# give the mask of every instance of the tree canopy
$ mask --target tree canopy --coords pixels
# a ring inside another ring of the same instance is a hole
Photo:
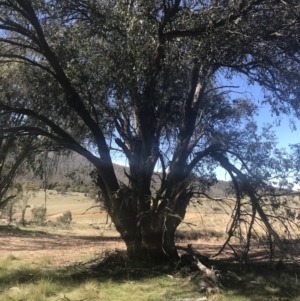
[[[214,177],[215,166],[221,166],[229,173],[236,196],[236,207],[230,235],[232,235],[241,219],[241,201],[246,195],[250,200],[253,218],[257,213],[270,234],[280,240],[270,223],[271,216],[263,210],[271,196],[273,207],[282,209],[281,192],[274,188],[274,180],[280,188],[290,188],[291,181],[297,180],[297,146],[292,156],[276,148],[276,139],[268,125],[260,133],[253,118],[257,111],[257,103],[245,97],[233,98],[230,93],[234,87],[223,83],[241,75],[246,77],[249,84],[258,83],[264,90],[264,102],[270,104],[273,114],[299,114],[299,71],[300,5],[297,0],[155,0],[151,1],[133,0],[48,0],[5,0],[0,2],[0,109],[1,115],[18,114],[24,117],[20,125],[3,129],[3,135],[36,135],[52,141],[87,158],[95,167],[94,180],[101,190],[106,208],[126,244],[130,256],[146,254],[152,257],[176,256],[173,233],[184,218],[187,206],[195,192],[205,194]],[[129,163],[128,185],[118,182],[113,168],[112,155],[121,151]],[[161,167],[160,186],[154,193],[151,189],[153,172],[158,163]],[[288,219],[295,225],[296,216],[292,214]],[[197,186],[191,178],[197,174]]]

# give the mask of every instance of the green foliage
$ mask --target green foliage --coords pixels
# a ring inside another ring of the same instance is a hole
[[[56,221],[59,223],[63,224],[64,225],[69,225],[71,223],[72,219],[72,215],[71,211],[67,211],[61,216],[57,217]]]
[[[22,192],[22,187],[15,180],[16,178],[20,179],[25,176],[26,172],[34,167],[34,161],[38,154],[42,152],[45,145],[41,144],[36,137],[30,136],[26,136],[18,137],[14,135],[4,135],[0,132],[0,208],[5,206],[11,199],[19,199]],[[13,126],[21,126],[23,117],[18,114],[1,114],[0,119],[0,129]]]
[[[38,225],[43,225],[45,222],[46,215],[47,209],[43,206],[39,207],[36,207],[31,210],[32,214],[32,221]]]

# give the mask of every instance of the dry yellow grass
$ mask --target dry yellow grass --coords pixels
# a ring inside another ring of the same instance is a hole
[[[46,206],[47,208],[47,219],[53,219],[60,215],[69,210],[71,211],[73,216],[79,215],[82,216],[85,211],[89,208],[95,205],[95,201],[88,197],[86,194],[77,192],[58,193],[56,190],[47,190]],[[42,190],[38,190],[32,198],[29,199],[28,204],[31,207],[26,210],[25,220],[31,220],[31,209],[35,207],[45,206],[45,192]],[[99,208],[93,208],[86,213],[88,214],[99,214]],[[17,208],[16,217],[20,217],[20,209]]]
[[[188,206],[186,215],[184,220],[178,228],[178,230],[187,231],[189,230],[200,231],[203,236],[212,240],[219,240],[226,237],[228,229],[231,223],[233,209],[235,204],[235,200],[228,198],[225,203],[221,203],[203,198],[201,199],[196,199]],[[291,224],[286,223],[284,226],[277,221],[270,219],[270,223],[280,236],[285,237],[287,236],[287,228],[289,231],[293,238],[299,238],[300,232],[296,227]],[[253,235],[258,237],[265,236],[267,232],[263,223],[257,220],[253,227]],[[248,225],[244,223],[241,223],[240,231],[244,236],[248,229]],[[243,216],[243,219],[250,221],[250,215],[247,217]],[[299,207],[297,202],[294,204],[289,204],[295,207]],[[247,209],[251,214],[251,209],[249,205]],[[277,214],[271,213],[272,216]]]
[[[47,190],[47,214],[46,219],[55,221],[57,217],[61,215],[68,210],[72,211],[73,224],[76,224],[76,227],[73,226],[72,234],[85,235],[99,235],[110,236],[118,235],[107,216],[106,212],[101,211],[99,207],[92,208],[86,212],[87,209],[96,205],[94,200],[88,197],[87,194],[76,192],[59,193],[55,190]],[[232,211],[235,203],[235,199],[227,199],[225,204],[223,204],[203,198],[194,200],[188,207],[184,222],[179,226],[178,230],[183,231],[200,231],[203,238],[218,241],[224,239],[230,224]],[[31,221],[31,209],[35,207],[45,206],[45,192],[41,189],[29,201],[30,208],[27,209],[25,219]],[[255,232],[259,236],[265,235],[265,231],[262,226],[256,223],[254,227]],[[277,223],[272,224],[281,236],[286,234],[283,227]],[[246,226],[242,225],[241,232],[246,233]],[[20,209],[15,215],[16,219],[20,218]],[[68,229],[61,229],[62,233],[70,233]],[[294,230],[295,237],[300,234]]]

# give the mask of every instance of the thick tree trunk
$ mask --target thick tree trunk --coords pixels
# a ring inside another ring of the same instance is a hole
[[[135,237],[127,237],[129,236],[123,238],[126,244],[128,257],[131,259],[150,260],[148,259],[158,262],[166,262],[174,260],[178,258],[177,250],[175,246],[174,234],[173,231],[166,230],[158,232],[151,231],[142,233],[138,232],[136,233]]]
[[[178,259],[178,254],[175,245],[174,240],[172,241],[164,242],[162,238],[166,236],[165,233],[156,233],[154,234],[152,233],[148,236],[143,238],[141,243],[140,241],[133,244],[127,244],[127,251],[128,257],[133,259],[150,260],[157,262],[167,262]]]
[[[119,232],[127,247],[128,258],[142,260],[151,260],[159,262],[164,262],[179,259],[175,245],[175,231],[176,229],[174,221],[171,220],[174,218],[165,218],[162,214],[151,216],[150,212],[145,213],[143,217],[131,213],[121,208],[119,212],[111,212],[110,215],[115,225],[118,232]]]
[[[186,207],[191,196],[187,191],[188,181],[180,179],[176,181],[172,181],[169,185],[173,187],[170,191],[169,196],[165,191],[164,196],[160,195],[162,191],[157,195],[157,207],[150,189],[151,183],[151,172],[146,169],[142,169],[136,164],[131,165],[129,178],[130,182],[129,186],[122,186],[112,194],[109,194],[105,184],[99,176],[96,182],[101,189],[104,197],[103,199],[106,209],[127,247],[128,257],[133,259],[148,260],[149,259],[160,262],[172,261],[178,258],[177,250],[175,246],[175,231],[180,222],[184,217]]]

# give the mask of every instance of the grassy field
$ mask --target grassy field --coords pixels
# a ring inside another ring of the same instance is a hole
[[[89,208],[95,205],[95,202],[84,193],[74,192],[59,193],[55,190],[47,190],[46,206],[47,208],[47,219],[51,219],[55,218],[59,215],[62,215],[65,211],[70,210],[76,219],[76,215],[82,215]],[[28,204],[30,207],[26,212],[26,219],[29,220],[31,219],[31,209],[35,207],[45,206],[45,193],[42,189],[35,193],[35,196],[29,199]],[[89,210],[87,215],[93,213],[99,213],[99,208],[94,208]],[[16,215],[19,216],[21,212],[17,212]]]
[[[111,229],[114,229],[113,225],[110,225],[110,218],[107,223],[107,216],[105,211],[101,211],[99,207],[91,208],[91,207],[95,206],[95,201],[88,197],[86,193],[73,192],[59,193],[55,190],[47,190],[46,206],[47,210],[46,219],[48,220],[55,221],[57,217],[62,215],[68,210],[72,212],[73,230],[78,230],[78,234],[82,234],[81,229],[86,229],[85,225],[93,225],[101,229],[94,229],[106,232],[104,234]],[[230,220],[230,215],[226,214],[219,205],[204,201],[202,205],[190,205],[188,208],[185,220],[180,226],[178,230],[187,231],[198,231],[200,236],[207,237],[218,240],[225,236],[226,232],[226,226]],[[45,206],[45,192],[40,190],[34,194],[36,195],[28,200],[28,204],[31,208],[27,208],[25,218],[28,221],[32,219],[31,210],[35,207]],[[16,212],[14,216],[18,221],[21,215],[20,208],[16,207]],[[91,235],[97,233],[92,231]],[[110,231],[109,236],[114,232]],[[90,210],[85,211],[90,208]]]
[[[208,301],[255,301],[282,300],[300,301],[300,288],[297,278],[291,274],[285,273],[279,276],[264,272],[256,273],[252,272],[247,274],[239,272],[234,266],[225,266],[232,271],[226,274],[222,280],[224,287],[221,293],[213,294],[209,292],[204,294],[199,293],[199,284],[201,280],[191,281],[189,277],[184,277],[179,272],[169,275],[169,267],[161,267],[154,271],[152,267],[146,265],[142,268],[138,267],[134,263],[124,264],[124,260],[117,262],[122,255],[112,257],[112,265],[100,268],[87,270],[82,267],[53,268],[50,260],[46,257],[35,263],[25,265],[20,258],[10,255],[0,260],[0,301],[7,301],[95,301],[104,300],[108,301],[147,300],[151,301],[176,300],[184,298],[198,298],[206,296]]]
[[[48,227],[47,231],[54,234],[58,231],[63,234],[78,235],[91,235],[114,236],[119,236],[105,211],[101,210],[90,197],[86,193],[74,192],[59,193],[55,190],[47,190],[47,196],[46,200],[47,214],[46,219],[55,225],[57,218],[67,211],[71,211],[72,215],[72,227],[66,228]],[[179,240],[190,239],[195,240],[200,239],[212,242],[221,243],[225,241],[232,216],[231,215],[236,200],[227,199],[225,204],[203,198],[195,200],[188,206],[185,218],[178,228],[176,236]],[[27,208],[25,219],[28,221],[32,220],[31,211],[34,207],[45,206],[45,191],[39,190],[34,196],[29,199],[28,204],[31,208]],[[266,239],[267,233],[263,225],[257,223],[253,226],[255,231],[252,235],[257,241],[261,238]],[[247,225],[242,224],[240,228],[241,238],[237,235],[231,239],[231,243],[238,243],[246,237]],[[286,235],[284,226],[273,222],[273,226],[283,238]],[[300,238],[300,230],[291,231],[293,238]],[[17,211],[14,217],[19,220],[21,215],[20,208],[16,206]],[[42,228],[37,230],[44,230]]]
[[[55,222],[57,218],[67,211],[72,211],[73,230],[72,234],[76,234],[83,235],[87,230],[87,225],[91,225],[95,227],[88,230],[93,230],[91,235],[96,235],[100,233],[103,235],[118,235],[107,216],[106,212],[100,209],[90,197],[86,193],[74,192],[59,193],[55,190],[47,190],[46,204],[47,210],[47,214],[46,219]],[[211,241],[221,242],[225,240],[231,219],[231,214],[236,200],[227,199],[226,205],[218,202],[203,198],[203,199],[194,200],[188,207],[184,222],[179,225],[177,237],[181,238],[198,239],[196,238],[208,239]],[[39,190],[34,196],[29,199],[28,204],[31,208],[27,208],[25,218],[28,221],[32,219],[31,210],[35,207],[45,206],[45,191]],[[257,224],[254,227],[257,236],[265,236],[266,232],[264,228]],[[272,224],[281,236],[285,235],[284,228],[279,224]],[[17,211],[14,217],[20,220],[20,208],[16,206]],[[295,237],[300,235],[300,231],[293,231]],[[244,235],[246,232],[246,228],[242,226],[241,231]],[[232,242],[237,242],[239,238],[233,238]]]
[[[216,266],[222,270],[222,292],[215,294],[208,292],[199,294],[199,284],[202,279],[190,278],[195,274],[175,271],[172,267],[168,266],[157,268],[147,264],[140,266],[126,260],[125,254],[119,251],[118,256],[110,259],[108,266],[99,266],[95,269],[91,269],[90,265],[79,264],[63,267],[53,262],[53,256],[47,255],[47,249],[41,251],[38,257],[34,256],[35,250],[40,248],[38,244],[45,244],[40,238],[49,235],[53,244],[67,241],[72,238],[74,247],[70,250],[52,249],[52,253],[59,255],[58,252],[69,253],[83,261],[89,261],[100,262],[108,256],[104,249],[96,254],[90,246],[80,256],[76,254],[77,250],[75,246],[84,245],[84,236],[93,239],[110,238],[119,236],[110,221],[106,222],[107,215],[95,207],[84,214],[86,210],[95,204],[85,193],[58,193],[54,190],[48,190],[47,195],[47,220],[54,221],[46,226],[35,226],[31,225],[21,229],[19,234],[6,237],[6,242],[20,241],[25,234],[24,243],[30,251],[31,246],[26,241],[25,237],[30,236],[31,242],[36,240],[29,257],[12,251],[0,257],[0,301],[49,301],[148,300],[173,300],[206,296],[208,301],[252,301],[285,300],[300,301],[300,288],[299,271],[288,268],[279,272],[266,264],[253,266],[247,271],[241,269],[239,264],[223,261],[216,261]],[[189,235],[202,247],[209,241],[208,247],[219,246],[224,242],[226,235],[226,227],[230,220],[230,206],[224,208],[217,203],[203,200],[201,204],[191,204],[188,208],[185,221],[179,226],[179,232],[185,233],[183,240]],[[45,198],[44,191],[38,191],[35,196],[29,200],[26,215],[26,220],[31,220],[31,208],[45,205]],[[71,225],[64,227],[55,225],[56,218],[68,210],[72,212],[73,220]],[[14,215],[20,218],[20,211]],[[188,243],[185,239],[184,244]]]
[[[155,277],[146,277],[145,275],[133,276],[129,274],[116,277],[107,277],[100,273],[86,273],[78,268],[58,269],[53,269],[50,262],[45,258],[34,264],[25,264],[20,263],[21,259],[11,255],[0,260],[0,301],[33,301],[42,300],[53,301],[60,300],[69,301],[90,300],[125,301],[133,299],[138,300],[174,300],[181,297],[190,297],[194,296],[196,287],[193,285],[187,285],[181,281],[169,277],[163,273],[157,273]]]

